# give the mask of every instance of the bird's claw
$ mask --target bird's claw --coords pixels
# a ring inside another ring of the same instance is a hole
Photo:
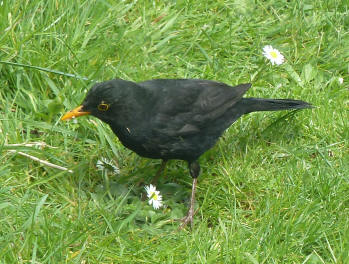
[[[193,228],[193,223],[194,215],[197,213],[198,209],[194,211],[191,207],[188,212],[188,215],[181,219],[180,220],[182,223],[179,227],[178,229],[181,230],[185,228],[190,221],[190,226],[192,230]]]

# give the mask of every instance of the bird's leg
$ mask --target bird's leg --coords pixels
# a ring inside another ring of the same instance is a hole
[[[197,181],[197,177],[199,176],[200,170],[200,166],[198,162],[196,161],[189,163],[189,167],[190,173],[193,179],[192,188],[191,198],[190,203],[190,208],[189,208],[187,216],[182,219],[182,223],[179,228],[182,229],[190,222],[191,224],[191,228],[193,228],[193,220],[194,214],[195,196]]]
[[[154,184],[156,184],[158,180],[158,179],[162,173],[166,166],[167,162],[167,160],[162,160],[162,162],[159,169],[154,177],[151,182]]]

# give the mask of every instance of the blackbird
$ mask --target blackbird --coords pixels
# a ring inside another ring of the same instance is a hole
[[[61,120],[67,120],[72,118],[90,114],[98,118],[108,124],[124,146],[135,152],[140,156],[155,159],[162,159],[161,169],[157,172],[157,176],[165,166],[167,160],[176,159],[187,161],[190,174],[193,179],[190,207],[187,216],[183,219],[182,228],[189,222],[193,225],[195,192],[200,169],[198,158],[206,151],[211,148],[226,129],[242,115],[258,111],[273,111],[295,109],[312,108],[311,104],[300,100],[282,99],[242,98],[246,91],[251,87],[250,83],[231,86],[224,83],[209,80],[193,79],[160,79],[150,80],[139,83],[118,79],[95,84],[89,91],[81,105],[63,116]]]

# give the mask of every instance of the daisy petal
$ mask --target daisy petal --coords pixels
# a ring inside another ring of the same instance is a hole
[[[104,170],[113,172],[115,174],[119,174],[120,172],[119,168],[114,164],[112,160],[109,160],[105,158],[101,158],[101,160],[98,160],[96,164],[97,169],[103,171],[105,171]]]

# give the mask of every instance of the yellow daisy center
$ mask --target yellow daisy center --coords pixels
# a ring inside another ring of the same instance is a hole
[[[271,51],[270,54],[273,58],[277,58],[278,56],[278,55],[275,51]]]
[[[158,200],[158,197],[156,193],[154,192],[152,193],[150,198],[156,200]]]

